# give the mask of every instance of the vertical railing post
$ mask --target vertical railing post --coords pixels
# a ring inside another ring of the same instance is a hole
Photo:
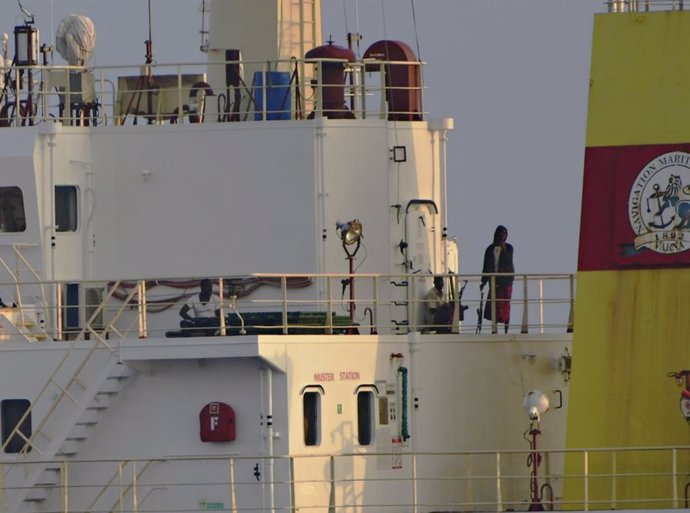
[[[466,493],[465,505],[470,506],[474,504],[474,482],[472,462],[471,454],[465,452],[464,456],[467,463],[466,465],[465,478],[465,495]]]
[[[177,67],[177,94],[178,108],[177,106],[178,111],[177,122],[182,123],[184,114],[183,107],[182,82],[182,72],[181,67],[179,64]]]
[[[289,478],[290,496],[290,509],[291,513],[296,513],[297,509],[295,502],[296,498],[295,484],[294,473],[294,457],[290,455],[289,460],[289,473],[288,480]]]
[[[229,464],[229,488],[230,502],[231,512],[237,512],[236,501],[235,481],[234,474],[234,459],[230,457]]]
[[[374,276],[373,279],[373,289],[374,299],[372,321],[373,326],[371,332],[372,334],[376,334],[379,332],[378,323],[379,293],[379,284],[378,277]]]
[[[460,333],[461,329],[461,324],[460,317],[461,311],[460,284],[461,280],[459,275],[451,275],[449,278],[454,285],[453,290],[455,291],[454,295],[451,299],[454,305],[453,314],[451,322],[452,325],[451,330],[452,333]]]
[[[138,291],[137,298],[138,316],[139,338],[147,338],[146,313],[146,284],[145,280],[139,280],[137,283]]]
[[[105,109],[106,105],[105,85],[104,71],[102,68],[99,72],[99,76],[98,80],[99,86],[98,97],[102,99],[103,107],[102,109],[99,109],[99,115],[104,117],[103,122],[105,124]],[[114,109],[115,102],[115,98],[113,97],[111,105],[112,105]]]
[[[677,463],[677,449],[673,447],[672,452],[672,488],[673,506],[672,504],[673,509],[678,509],[678,501],[677,478],[677,470],[678,472]]]
[[[288,334],[288,311],[287,300],[288,302],[287,293],[287,278],[284,274],[281,278],[282,307],[282,328],[283,334]]]
[[[491,300],[490,303],[491,309],[491,317],[492,333],[497,333],[497,320],[496,316],[497,308],[496,285],[496,276],[492,275],[490,279],[490,291],[489,296]]]
[[[226,331],[226,327],[225,310],[224,306],[225,302],[224,280],[221,276],[218,281],[219,283],[220,308],[219,312],[220,330],[220,336],[226,336],[227,332]]]
[[[500,453],[496,452],[496,512],[503,512],[502,494],[501,471],[501,460]]]
[[[335,463],[334,456],[331,455],[329,458],[330,462],[330,474],[329,478],[330,484],[329,509],[329,513],[335,513]]]
[[[138,513],[138,506],[137,483],[137,478],[136,461],[133,460],[131,464],[132,466],[132,489],[131,493],[132,497],[132,513]]]
[[[383,61],[380,65],[380,98],[381,96],[379,117],[382,120],[387,118],[386,113],[386,92],[386,76],[385,69],[386,65]]]
[[[521,329],[521,333],[526,334],[528,333],[528,309],[529,305],[528,292],[528,279],[527,275],[523,275],[523,308]]]
[[[62,505],[62,513],[69,513],[69,470],[67,461],[63,461],[62,464],[61,475]]]
[[[264,64],[262,68],[262,87],[261,91],[262,97],[262,120],[265,121],[267,120],[267,94],[268,82],[267,84],[268,77],[267,64]]]
[[[583,484],[584,484],[583,496],[584,500],[583,509],[585,511],[589,511],[589,485],[588,462],[588,451],[583,451],[583,474],[584,480]]]
[[[364,66],[360,68],[359,76],[360,80],[360,101],[361,119],[366,119],[367,114],[366,109],[366,69]]]
[[[412,476],[413,482],[412,493],[412,497],[413,513],[418,513],[419,508],[418,503],[418,484],[417,467],[416,452],[412,454]]]
[[[119,486],[118,490],[119,496],[119,509],[120,513],[124,513],[124,490],[123,467],[123,462],[118,462],[118,482]]]
[[[326,285],[327,303],[327,319],[326,317],[327,334],[333,334],[333,316],[332,295],[331,297],[332,289],[332,282],[330,274],[329,276],[326,276],[327,286]]]
[[[574,280],[575,278],[573,274],[570,274],[569,277],[570,295],[569,300],[570,307],[569,308],[569,315],[568,319],[567,332],[569,333],[573,333],[574,314],[575,300],[575,285]]]
[[[317,80],[316,100],[315,111],[315,118],[323,117],[323,61],[318,61],[316,65],[317,73],[316,72]]]
[[[616,509],[617,499],[617,455],[614,450],[612,453],[612,482],[611,505],[611,509],[614,510]]]
[[[56,300],[54,322],[53,326],[55,326],[56,332],[55,336],[57,340],[62,341],[64,336],[63,331],[62,306],[63,308],[62,288],[61,284],[57,282],[54,283]]]
[[[544,322],[545,324],[544,315],[544,280],[540,278],[539,283],[539,296],[540,318],[540,333],[544,334]]]
[[[417,312],[419,307],[416,290],[416,281],[414,275],[407,274],[405,278],[409,285],[409,295],[407,299],[408,321],[408,331],[414,332],[418,330]],[[426,303],[422,303],[422,308],[426,308]]]

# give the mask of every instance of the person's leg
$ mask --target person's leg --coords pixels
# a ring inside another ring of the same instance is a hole
[[[206,336],[214,336],[219,328],[220,326],[220,320],[214,316],[209,318],[195,318],[194,321],[197,328],[202,329]]]
[[[497,300],[496,311],[497,323],[501,323],[505,325],[504,329],[507,334],[510,322],[510,302],[512,295],[512,285],[502,286],[497,287],[496,294]]]

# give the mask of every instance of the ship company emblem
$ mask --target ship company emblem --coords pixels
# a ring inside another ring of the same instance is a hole
[[[646,165],[637,176],[632,187],[628,203],[629,221],[635,233],[634,246],[639,252],[643,247],[662,254],[673,254],[688,250],[690,241],[690,153],[677,151],[660,155]]]

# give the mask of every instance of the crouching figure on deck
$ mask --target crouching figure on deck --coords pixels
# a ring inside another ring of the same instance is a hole
[[[207,336],[215,335],[220,326],[220,300],[218,296],[213,293],[213,286],[210,279],[203,279],[200,283],[200,291],[198,295],[194,295],[186,304],[181,307],[179,314],[182,318],[180,325],[183,333],[187,333],[191,336],[201,332]],[[194,315],[189,315],[191,310]]]

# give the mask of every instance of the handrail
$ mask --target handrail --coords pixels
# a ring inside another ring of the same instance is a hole
[[[43,434],[50,441],[42,430],[50,417],[65,397],[76,403],[76,399],[69,391],[72,384],[76,384],[83,388],[86,386],[79,381],[78,377],[100,344],[105,346],[108,350],[112,351],[103,337],[94,330],[90,324],[98,313],[98,309],[87,324],[72,342],[68,350],[64,352],[63,356],[30,406],[17,422],[15,427],[2,445],[2,451],[6,449],[16,435],[26,440],[21,452],[25,453],[34,448],[40,455],[42,452],[35,442],[39,434]],[[87,353],[69,379],[62,385],[57,381],[58,373],[64,368],[73,352],[78,348],[83,348],[83,341],[87,332],[95,334],[94,343],[88,349]],[[35,427],[31,436],[27,438],[21,433],[21,429],[35,407],[51,388],[51,385],[56,386],[60,391],[52,400],[50,405]],[[124,311],[136,290],[121,304],[120,311]],[[114,293],[116,287],[112,287],[109,297]]]
[[[487,334],[572,333],[575,306],[576,278],[574,274],[514,274],[513,298],[492,300],[502,274],[471,275],[439,274],[445,281],[443,315],[430,310],[435,305],[426,297],[432,286],[432,274],[357,274],[259,274],[235,276],[210,277],[219,296],[219,283],[223,288],[223,322],[218,321],[217,334],[235,335],[250,334],[329,334],[334,333],[387,334],[419,331],[423,334]],[[199,278],[118,280],[112,284],[99,305],[68,305],[79,310],[84,322],[76,336],[82,339],[87,332],[108,348],[104,333],[113,338],[183,336],[189,334],[179,330],[179,318],[176,313],[188,298],[198,293]],[[485,332],[477,324],[481,318],[496,319],[496,312],[505,302],[510,304],[511,316],[507,325],[492,320],[485,323]],[[459,306],[457,295],[446,292],[454,281],[468,283]],[[490,278],[483,299],[479,297],[479,286],[482,276]],[[356,294],[353,298],[346,293],[351,278],[357,283]],[[49,323],[44,333],[55,338],[59,327]],[[93,281],[69,281],[81,287],[93,287]],[[44,285],[54,284],[59,291],[64,282],[50,281]],[[354,303],[356,316],[352,319],[349,314]],[[97,286],[102,287],[104,281],[97,281]]]
[[[11,269],[4,259],[0,256],[0,265],[2,265],[13,281],[13,284],[15,288],[15,299],[21,308],[21,294],[19,281],[16,275]],[[21,314],[23,318],[23,311]]]
[[[319,103],[329,89],[342,89],[344,97],[353,101],[346,110],[356,119],[392,119],[391,114],[422,120],[424,112],[409,112],[399,106],[395,108],[387,103],[387,93],[407,91],[418,96],[421,110],[424,87],[422,80],[424,62],[365,60],[347,63],[341,59],[296,59],[269,61],[244,61],[157,63],[147,64],[143,70],[141,64],[91,67],[50,65],[8,66],[2,70],[10,74],[39,73],[44,77],[32,91],[10,87],[5,95],[0,97],[0,128],[16,127],[57,121],[65,125],[96,127],[121,124],[126,117],[143,118],[147,124],[178,123],[185,119],[191,123],[282,120],[304,120],[302,102],[309,102],[309,111],[316,117],[329,116],[328,110]],[[236,65],[248,74],[256,72],[262,77],[262,84],[256,84],[248,77],[241,77],[242,115],[231,119],[218,109],[217,116],[207,116],[201,106],[213,97],[220,96],[207,81],[207,75],[228,65]],[[312,83],[314,94],[307,98],[303,93],[305,74],[301,71],[299,82],[295,78],[293,69],[316,69],[325,63],[343,63],[343,72],[354,77],[351,82],[334,84],[324,83],[318,70]],[[385,79],[384,71],[390,66],[419,68],[419,84],[393,85]],[[266,79],[274,70],[292,75],[290,82],[284,85],[270,85]],[[283,88],[292,100],[277,108],[270,106],[269,93],[283,94]],[[366,82],[365,75],[374,66],[381,72],[380,83]],[[368,102],[376,110],[367,112],[366,96],[380,95],[380,107]],[[142,96],[155,100],[144,107],[140,105]],[[199,93],[199,113],[193,109]],[[32,112],[27,112],[27,104],[32,104]],[[79,80],[79,85],[73,85],[72,80]]]
[[[44,310],[44,318],[48,318],[47,307],[48,303],[42,278],[36,269],[31,264],[21,252],[21,248],[36,248],[38,244],[32,243],[13,243],[12,246],[15,254],[37,281],[41,292],[42,306]]]
[[[638,12],[661,11],[678,10],[682,11],[685,7],[685,0],[606,0],[606,4],[610,13]]]
[[[34,248],[38,245],[34,243],[13,243],[12,246],[15,257],[16,265],[16,272],[13,272],[8,263],[0,256],[0,263],[13,281],[15,292],[15,296],[14,300],[19,310],[20,323],[21,327],[17,327],[18,331],[30,342],[30,337],[25,333],[26,313],[26,308],[22,301],[21,284],[19,278],[19,262],[21,262],[37,281],[31,285],[38,285],[41,295],[43,314],[43,319],[48,319],[48,304],[45,291],[44,283],[40,275],[22,253],[20,248]]]
[[[150,500],[149,509],[156,510],[158,500],[165,504],[191,486],[201,490],[206,485],[226,490],[225,498],[232,504],[250,497],[262,497],[266,485],[279,485],[288,487],[290,492],[277,499],[276,509],[284,510],[317,506],[338,511],[347,506],[366,513],[380,510],[385,503],[412,511],[485,511],[524,510],[529,500],[530,469],[522,464],[522,457],[531,453],[531,449],[515,450],[437,451],[377,451],[313,454],[288,454],[276,456],[223,454],[203,456],[173,456],[156,459],[72,459],[64,461],[50,459],[31,461],[37,465],[62,464],[63,472],[69,464],[69,479],[63,482],[65,503],[71,503],[70,494],[81,494],[85,488],[98,490],[86,511],[115,511],[128,493],[133,499],[155,488],[161,493]],[[690,455],[690,446],[651,446],[554,449],[540,449],[541,456],[550,462],[549,471],[539,477],[544,486],[554,490],[546,505],[555,510],[630,509],[636,506],[645,506],[649,509],[677,509],[684,471],[678,469],[678,454]],[[272,463],[275,468],[275,476],[271,480],[235,479],[235,466]],[[399,461],[399,468],[394,478],[375,464],[366,464],[386,459]],[[636,466],[616,463],[621,454],[635,456]],[[23,469],[24,461],[4,461],[5,470],[10,471],[15,465]],[[654,485],[640,491],[635,483],[654,478]],[[358,494],[348,494],[345,505],[341,490],[358,488]],[[123,467],[129,464],[133,470],[126,483],[123,477]],[[20,490],[4,482],[6,495]],[[140,478],[148,468],[151,482],[143,483]],[[407,495],[399,494],[401,484],[411,492]],[[580,464],[568,471],[568,461]],[[119,499],[112,503],[113,494],[107,491],[115,491]],[[301,492],[306,484],[310,492]],[[312,471],[321,468],[320,475]]]

